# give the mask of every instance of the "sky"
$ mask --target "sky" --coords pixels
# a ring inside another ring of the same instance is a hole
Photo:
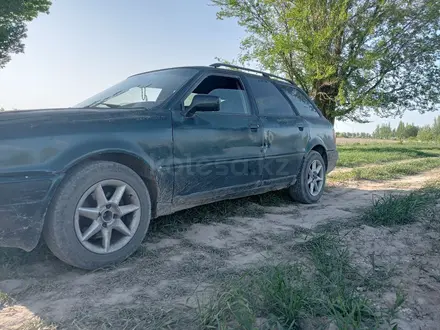
[[[65,107],[72,106],[133,74],[161,68],[190,65],[208,65],[215,62],[217,57],[229,60],[235,59],[240,51],[240,41],[246,34],[233,18],[222,21],[216,19],[216,7],[210,5],[210,0],[74,0],[54,0],[49,15],[41,15],[28,25],[28,37],[25,41],[25,54],[12,55],[12,61],[4,68],[0,70],[0,107],[7,109],[27,109]],[[381,119],[372,117],[373,123],[363,124],[348,122],[336,122],[336,130],[350,132],[371,132],[377,124],[390,122],[395,127],[400,119]],[[431,124],[439,112],[422,115],[417,112],[407,112],[401,120],[419,125]]]

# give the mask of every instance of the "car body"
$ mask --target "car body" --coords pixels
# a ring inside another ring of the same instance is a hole
[[[307,156],[313,150],[322,156],[326,174],[334,169],[338,156],[336,148],[334,130],[331,124],[301,90],[291,83],[274,78],[266,74],[262,75],[217,66],[164,69],[136,75],[72,108],[17,111],[4,112],[0,114],[0,221],[0,246],[18,248],[28,251],[34,249],[39,241],[53,202],[70,171],[89,162],[112,162],[126,166],[136,173],[148,189],[152,219],[184,209],[212,202],[262,193],[294,186]],[[136,99],[140,92],[140,102],[105,104],[106,100],[132,96]],[[175,84],[167,90],[170,80]],[[158,86],[150,86],[149,79]]]

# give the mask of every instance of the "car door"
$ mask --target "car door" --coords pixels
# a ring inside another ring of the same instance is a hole
[[[199,94],[214,95],[220,97],[220,112],[197,112],[189,118],[184,117],[181,111],[173,111],[173,136],[175,169],[174,202],[181,203],[200,204],[236,194],[256,187],[261,184],[261,177],[259,173],[263,160],[261,148],[263,141],[263,133],[260,120],[253,112],[247,93],[239,76],[226,74],[204,74],[194,85],[183,98],[181,105],[183,109],[190,106],[193,96]]]
[[[323,141],[321,142],[326,148],[327,152],[336,149],[335,140],[333,133],[333,128],[330,122],[325,118],[317,107],[303,91],[292,85],[283,84],[279,86],[281,90],[291,102],[296,110],[307,123],[310,130],[310,135],[314,140]]]
[[[263,184],[289,185],[296,177],[300,169],[309,137],[309,129],[307,124],[302,117],[297,114],[292,105],[275,84],[271,80],[263,78],[249,76],[246,79],[251,91],[262,124],[264,141],[263,145],[264,163],[262,175]]]

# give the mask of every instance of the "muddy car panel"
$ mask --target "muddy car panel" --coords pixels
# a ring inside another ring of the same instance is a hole
[[[84,161],[96,159],[113,160],[136,164],[139,172],[157,188],[155,199],[158,208],[170,209],[172,189],[158,189],[160,183],[164,188],[174,177],[173,166],[171,115],[169,111],[161,110],[147,112],[143,109],[137,110],[98,110],[76,109],[60,110],[20,111],[0,114],[0,125],[2,138],[0,160],[0,245],[7,247],[17,247],[28,251],[33,249],[39,241],[43,224],[44,215],[54,194],[66,171]]]
[[[66,173],[77,165],[90,160],[106,160],[118,162],[130,167],[141,176],[150,191],[153,217],[169,214],[182,209],[227,198],[236,198],[286,187],[294,183],[305,155],[312,149],[318,147],[324,150],[328,163],[327,170],[332,171],[338,158],[331,124],[323,118],[307,118],[298,115],[292,106],[293,116],[284,118],[272,118],[260,116],[244,73],[208,67],[196,67],[197,73],[180,89],[175,91],[172,97],[160,106],[148,110],[144,108],[114,109],[73,108],[4,112],[0,114],[0,220],[0,246],[20,248],[29,252],[36,246],[41,236],[45,216],[51,201]],[[245,87],[250,107],[248,114],[198,113],[190,118],[183,115],[182,100],[202,78],[213,74],[239,77]]]

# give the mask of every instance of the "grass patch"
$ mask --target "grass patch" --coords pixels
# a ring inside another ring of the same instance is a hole
[[[279,265],[274,267],[266,267],[247,272],[243,276],[228,283],[213,295],[208,303],[199,306],[199,312],[200,328],[205,329],[254,329],[258,328],[277,329],[296,329],[300,327],[300,321],[314,310],[317,299],[313,299],[314,291],[312,287],[306,285],[304,270],[297,266],[285,265]]]
[[[384,163],[421,158],[440,157],[440,145],[427,146],[420,144],[410,144],[406,145],[396,144],[379,144],[351,145],[338,145],[339,157],[337,166],[346,167],[353,167],[371,164]]]
[[[396,179],[404,176],[415,175],[435,168],[440,167],[440,158],[428,158],[426,159],[420,159],[404,163],[389,164],[367,167],[363,167],[347,171],[331,173],[328,178],[330,182],[338,182],[352,180],[385,180]]]
[[[416,190],[406,194],[388,194],[375,199],[372,206],[366,209],[361,217],[361,221],[372,226],[388,226],[403,225],[413,223],[417,221],[422,217],[432,214],[435,212],[437,201],[440,197],[440,183],[435,183],[418,190]]]
[[[336,236],[320,235],[301,245],[301,250],[308,255],[310,262],[295,265],[285,264],[264,267],[246,272],[241,276],[226,283],[205,302],[199,305],[199,323],[201,329],[298,329],[303,328],[305,323],[312,324],[312,328],[326,327],[331,323],[340,329],[367,329],[386,324],[392,324],[388,315],[395,315],[395,310],[399,308],[403,302],[401,295],[392,310],[379,310],[362,292],[358,292],[357,288],[365,284],[365,278],[361,276],[351,264],[348,249],[340,245],[339,241]]]
[[[0,309],[5,306],[9,305],[13,303],[13,299],[8,295],[5,293],[0,291]]]

